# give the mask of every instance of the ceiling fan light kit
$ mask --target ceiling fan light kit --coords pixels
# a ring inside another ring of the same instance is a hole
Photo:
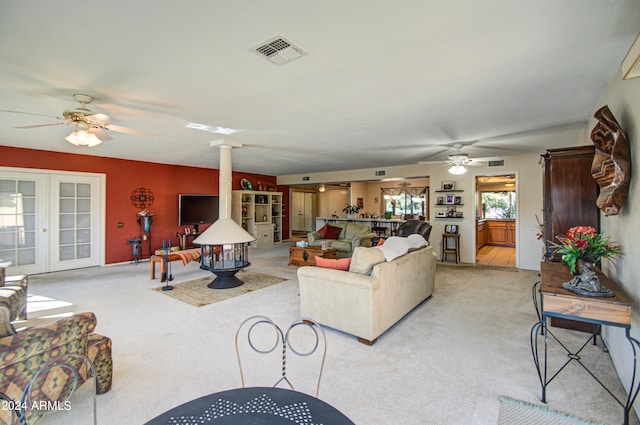
[[[92,147],[101,144],[103,140],[101,140],[93,134],[89,133],[84,130],[75,130],[68,135],[65,139],[72,144],[76,146],[85,146]]]
[[[101,144],[103,141],[94,134],[89,132],[89,125],[83,122],[78,122],[76,129],[69,134],[65,139],[72,144],[76,146],[85,146],[92,147]]]
[[[462,165],[456,164],[454,165],[448,169],[448,172],[455,175],[461,175],[466,173],[467,171],[467,169]]]

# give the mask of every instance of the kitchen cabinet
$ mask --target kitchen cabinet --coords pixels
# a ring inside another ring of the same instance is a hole
[[[479,220],[477,221],[476,236],[476,249],[478,250],[484,246],[487,242],[487,229],[486,220]]]
[[[515,247],[516,239],[516,234],[515,229],[516,225],[515,220],[506,220],[502,219],[500,220],[485,220],[486,230],[486,244],[488,245],[512,247]]]

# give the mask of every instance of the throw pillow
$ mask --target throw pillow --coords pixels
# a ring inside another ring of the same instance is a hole
[[[366,275],[370,275],[374,266],[385,261],[385,257],[381,250],[372,248],[362,247],[356,247],[353,252],[352,259],[349,269],[350,272],[362,274]]]
[[[376,246],[381,246],[385,243],[385,239],[384,238],[380,238],[377,243]]]
[[[328,225],[325,225],[327,228],[324,233],[323,239],[338,239],[339,236],[343,228]]]
[[[318,230],[317,231],[317,232],[324,240],[326,232],[329,226],[330,225],[326,224]]]
[[[339,270],[348,271],[352,258],[334,259],[326,259],[315,255],[316,266],[323,268],[329,268]]]

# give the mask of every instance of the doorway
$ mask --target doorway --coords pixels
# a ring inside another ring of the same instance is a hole
[[[104,175],[56,172],[44,170],[27,170],[0,168],[0,265],[7,267],[10,274],[30,274],[64,270],[100,265],[104,264],[103,244],[104,238]]]
[[[306,237],[309,232],[315,230],[315,225],[317,197],[316,192],[296,191],[292,190],[291,195],[291,238]]]
[[[503,175],[494,175],[476,176],[476,267],[482,267],[515,269],[516,265],[517,223],[517,184],[515,174],[507,174]]]

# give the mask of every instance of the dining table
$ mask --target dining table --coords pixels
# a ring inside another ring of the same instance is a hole
[[[148,421],[145,425],[194,425],[198,424],[231,425],[280,425],[284,424],[311,425],[354,425],[354,422],[333,406],[313,396],[293,390],[274,387],[244,387],[213,393],[184,403],[171,409]]]

